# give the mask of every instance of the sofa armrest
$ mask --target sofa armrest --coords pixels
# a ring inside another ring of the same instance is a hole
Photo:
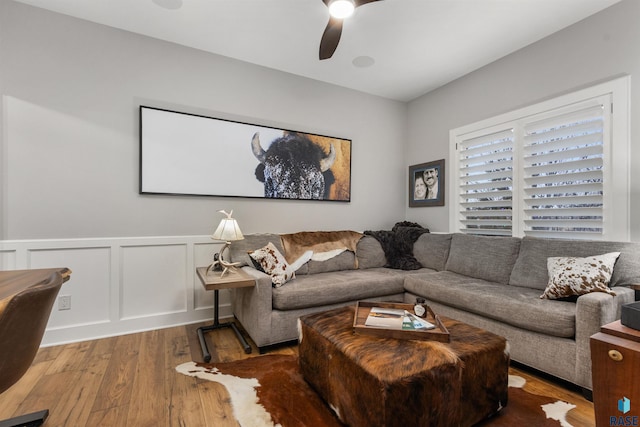
[[[621,314],[621,305],[634,301],[634,291],[626,287],[615,287],[612,289],[616,294],[615,298],[609,295],[601,292],[595,292],[580,296],[577,300],[576,305],[576,373],[577,383],[582,384],[591,384],[591,370],[590,337],[594,334],[600,331],[601,326],[619,319]]]
[[[272,280],[270,276],[252,267],[244,266],[243,270],[256,280],[256,285],[252,287],[236,288],[232,289],[232,305],[233,313],[258,347],[266,345],[271,334],[272,294]]]

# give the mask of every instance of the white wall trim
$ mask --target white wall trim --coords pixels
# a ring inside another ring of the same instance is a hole
[[[222,246],[207,236],[143,237],[22,240],[0,240],[0,270],[32,269],[56,267],[66,267],[72,270],[71,279],[63,285],[59,295],[71,295],[71,310],[60,311],[56,301],[41,345],[48,346],[138,332],[209,320],[213,318],[213,292],[206,292],[195,273],[196,267],[208,265],[214,253]],[[223,289],[220,294],[220,318],[232,316],[229,291]]]

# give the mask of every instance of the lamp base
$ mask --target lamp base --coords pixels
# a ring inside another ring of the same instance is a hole
[[[222,273],[220,275],[221,278],[225,276],[225,273],[234,274],[238,267],[241,263],[238,262],[234,263],[230,263],[223,260],[216,260],[208,266],[206,273],[209,274],[209,271],[216,271],[222,270]]]
[[[215,255],[213,261],[207,268],[206,273],[209,274],[209,271],[223,270],[220,276],[222,278],[227,273],[233,274],[237,268],[242,263],[238,262],[233,263],[225,261],[223,258],[223,254],[224,250],[230,246],[230,242],[227,241],[219,253]]]

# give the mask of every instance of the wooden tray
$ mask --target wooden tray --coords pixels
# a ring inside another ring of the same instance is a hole
[[[353,328],[355,333],[374,336],[384,338],[407,339],[412,340],[430,340],[442,342],[450,342],[450,336],[449,332],[440,319],[432,310],[428,305],[427,308],[427,315],[426,320],[435,325],[435,329],[422,331],[418,330],[404,330],[373,327],[364,325],[372,307],[392,308],[403,309],[415,314],[413,305],[409,304],[385,302],[379,302],[359,301],[356,305],[356,310]]]

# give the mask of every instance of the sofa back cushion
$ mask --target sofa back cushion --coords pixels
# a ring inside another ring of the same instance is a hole
[[[612,252],[621,252],[615,265],[609,287],[640,283],[640,244],[630,242],[588,241],[565,239],[553,239],[529,237],[524,237],[521,244],[520,253],[512,272],[509,283],[516,286],[521,286],[544,290],[548,283],[549,278],[548,274],[547,261],[548,257],[585,257],[604,254]]]
[[[310,260],[306,265],[306,271],[304,265],[298,272],[298,274],[313,274],[336,271],[348,270],[352,270],[356,268],[356,259],[354,253],[348,250],[346,250],[338,255],[324,261]]]
[[[357,247],[356,254],[358,261],[358,269],[364,269],[382,267],[386,266],[386,259],[385,254],[379,241],[375,238],[371,236],[365,236],[358,242]]]
[[[423,267],[441,271],[445,269],[447,260],[449,255],[450,247],[452,238],[452,234],[425,233],[420,236],[413,246],[413,255]]]
[[[458,233],[452,236],[449,254],[446,265],[446,270],[472,277],[508,285],[511,272],[518,256],[521,239],[513,237],[504,237],[469,235]]]

